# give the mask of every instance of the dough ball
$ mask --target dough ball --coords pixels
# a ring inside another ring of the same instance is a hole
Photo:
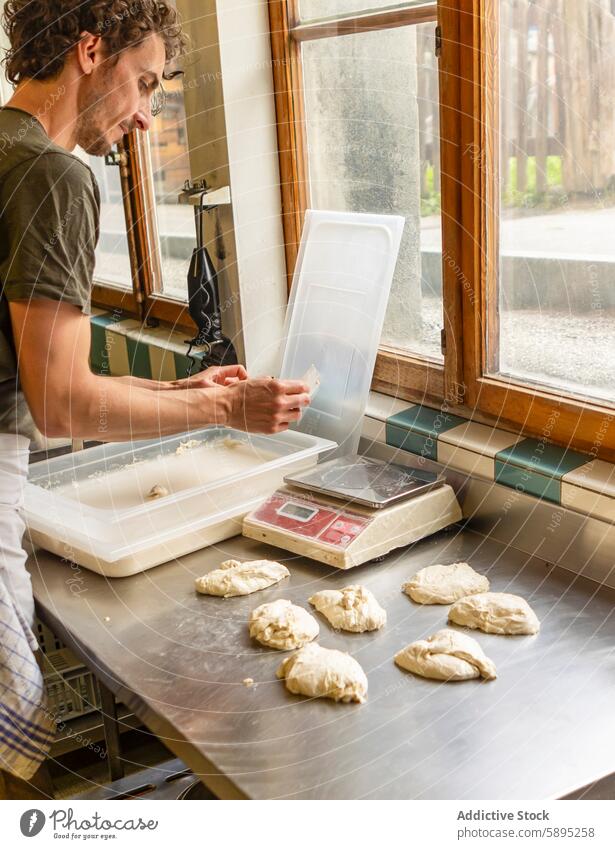
[[[249,632],[251,637],[266,646],[281,650],[288,650],[300,648],[317,637],[319,632],[319,626],[315,618],[305,609],[293,604],[290,600],[280,599],[275,601],[261,605],[252,611],[249,621]]]
[[[219,568],[197,579],[195,585],[197,591],[203,594],[226,597],[246,595],[269,587],[291,574],[284,565],[274,561],[260,560],[242,562],[235,560],[229,560],[222,563]]]
[[[277,671],[277,677],[285,679],[286,687],[291,693],[303,695],[314,698],[326,697],[338,701],[363,703],[366,699],[368,684],[367,678],[359,663],[348,654],[337,650],[323,648],[316,643],[309,643],[282,662]]]
[[[478,593],[488,592],[490,586],[487,578],[477,572],[465,562],[460,562],[451,564],[437,564],[423,568],[407,582],[402,587],[403,591],[415,602],[423,604],[448,604],[466,596]]]
[[[319,592],[309,598],[309,602],[329,621],[333,628],[353,632],[361,632],[377,630],[386,624],[386,612],[379,604],[374,596],[367,588],[360,585],[351,585],[340,590],[327,590]]]
[[[477,641],[465,634],[449,629],[442,629],[426,639],[413,642],[394,656],[396,664],[406,670],[423,677],[446,681],[455,681],[477,678],[481,676],[489,680],[496,678],[496,669],[494,664],[484,653]]]
[[[449,622],[490,633],[499,634],[534,634],[539,631],[540,623],[533,610],[523,598],[512,594],[487,592],[469,596],[458,601],[452,606],[449,612]]]
[[[169,490],[164,486],[159,484],[155,484],[150,490],[147,494],[147,499],[153,499],[165,497],[169,494]]]

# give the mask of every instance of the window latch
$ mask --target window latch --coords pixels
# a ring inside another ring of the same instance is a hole
[[[442,30],[440,25],[437,25],[435,29],[434,46],[434,50],[435,56],[439,58],[442,52]]]
[[[119,151],[113,150],[106,154],[105,153],[104,161],[106,166],[121,166],[123,163],[123,154]]]
[[[440,332],[440,340],[441,354],[444,356],[446,353],[446,332],[444,328],[442,328]]]

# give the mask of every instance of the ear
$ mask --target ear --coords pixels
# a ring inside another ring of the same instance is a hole
[[[76,58],[82,74],[88,75],[92,73],[94,69],[104,61],[104,54],[102,38],[87,32],[82,32],[80,41],[76,45]]]

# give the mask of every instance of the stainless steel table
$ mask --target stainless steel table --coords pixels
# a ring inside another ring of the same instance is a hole
[[[454,528],[390,555],[382,562],[342,572],[239,537],[131,578],[108,580],[39,550],[28,560],[39,614],[84,660],[99,678],[220,797],[282,798],[551,798],[560,796],[615,771],[615,592],[471,532]],[[506,637],[473,633],[497,666],[499,678],[493,682],[436,683],[400,671],[391,660],[396,651],[412,640],[426,636],[446,624],[447,606],[417,606],[400,592],[402,582],[425,564],[466,560],[490,578],[493,590],[518,592],[532,604],[543,625],[537,637]],[[388,625],[379,633],[364,635],[337,633],[321,620],[321,645],[351,651],[369,676],[369,693],[366,705],[346,705],[291,696],[274,674],[284,654],[260,647],[248,639],[246,620],[255,605],[281,597],[305,605],[312,592],[358,582],[368,585],[388,611]],[[228,557],[249,558],[265,556],[285,561],[293,574],[279,585],[252,596],[226,600],[196,595],[193,580]],[[249,676],[257,683],[251,688],[241,683]]]

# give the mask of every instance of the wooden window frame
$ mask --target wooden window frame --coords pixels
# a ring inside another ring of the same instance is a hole
[[[120,310],[128,317],[132,316],[149,325],[164,324],[193,336],[196,328],[190,318],[187,304],[166,296],[160,291],[161,271],[158,248],[154,241],[157,237],[151,225],[155,202],[150,175],[148,171],[145,140],[134,131],[124,136],[118,147],[120,154],[120,173],[132,276],[132,289],[124,289],[95,280],[92,292],[92,305],[107,309]]]
[[[597,402],[586,402],[543,388],[488,376],[486,331],[497,332],[495,309],[487,310],[487,303],[497,304],[497,243],[491,236],[497,232],[497,205],[489,202],[497,184],[497,149],[493,138],[497,123],[497,37],[496,14],[498,0],[440,0],[433,4],[359,14],[313,23],[300,23],[297,0],[269,0],[269,8],[286,262],[289,288],[292,280],[308,198],[308,179],[300,52],[303,41],[437,20],[442,48],[439,58],[441,189],[443,260],[444,364],[382,347],[377,358],[372,388],[411,401],[442,404],[474,420],[518,431],[615,461],[615,407]]]
[[[497,308],[499,252],[497,240],[499,191],[497,144],[498,111],[498,0],[465,0],[459,7],[459,42],[461,127],[459,150],[461,158],[461,192],[460,265],[463,280],[472,282],[463,290],[463,371],[467,406],[484,414],[493,422],[512,426],[524,433],[615,461],[615,406],[606,402],[581,400],[541,386],[535,386],[489,375],[487,336],[498,338]]]
[[[298,10],[298,0],[269,0],[269,10],[281,183],[283,225],[285,237],[285,251],[289,289],[292,281],[309,193],[307,150],[302,96],[301,45],[305,41],[438,21],[437,3],[430,2],[406,8],[344,16],[336,20],[300,24]],[[377,355],[372,384],[373,389],[408,400],[438,402],[447,397],[458,400],[462,377],[460,352],[457,345],[449,344],[445,359],[445,363],[382,346]],[[459,323],[457,284],[453,263],[443,266],[444,331],[446,340],[458,338],[456,330]],[[457,152],[445,141],[441,148],[441,170],[440,174],[442,203],[456,204]],[[457,61],[451,52],[439,62],[439,90],[455,91],[458,86],[458,72],[450,60]],[[457,120],[456,113],[440,98],[440,126]],[[457,239],[456,230],[449,241]]]

